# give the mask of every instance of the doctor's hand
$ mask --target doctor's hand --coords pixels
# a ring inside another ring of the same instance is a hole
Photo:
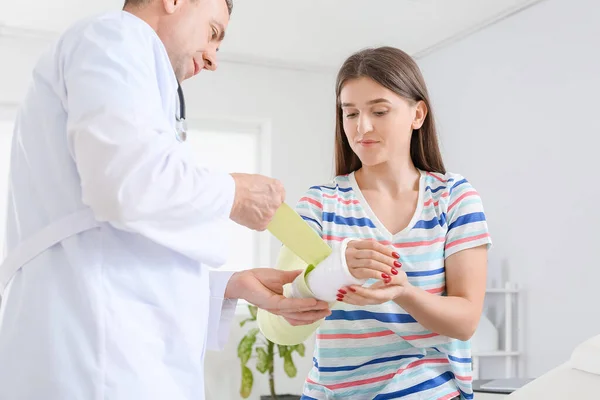
[[[272,219],[276,211],[285,199],[285,191],[283,185],[277,180],[262,175],[234,173],[230,175],[234,178],[235,184],[235,197],[230,217],[234,222],[247,227],[253,230],[261,231],[265,230]]]
[[[235,273],[231,278],[226,288],[225,297],[243,299],[254,305],[271,313],[282,316],[292,325],[308,325],[324,318],[331,314],[328,303],[311,298],[286,298],[283,294],[283,286],[292,282],[303,271],[284,271],[268,268],[259,268]]]

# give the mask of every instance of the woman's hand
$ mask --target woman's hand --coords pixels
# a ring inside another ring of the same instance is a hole
[[[399,260],[399,254],[375,241],[368,240],[350,241],[346,250],[346,261],[350,272],[356,279],[375,279],[380,281],[367,288],[362,287],[357,285],[339,289],[336,300],[356,305],[371,305],[384,303],[400,296],[404,288],[408,283],[407,276],[401,269],[402,265]]]
[[[349,271],[356,279],[373,279],[382,280],[387,283],[391,281],[393,276],[397,276],[402,265],[398,260],[400,255],[387,247],[375,241],[369,240],[353,240],[348,243],[345,255]]]
[[[400,269],[397,274],[392,277],[389,281],[378,282],[368,287],[364,287],[355,285],[338,290],[338,301],[344,302],[350,304],[360,306],[382,304],[399,298],[410,285],[405,272]]]

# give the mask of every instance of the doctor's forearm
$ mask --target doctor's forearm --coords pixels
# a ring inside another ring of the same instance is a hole
[[[422,325],[433,332],[453,338],[465,341],[471,338],[477,326],[479,319],[478,308],[470,301],[462,297],[444,296],[435,295],[413,286],[407,286],[404,294],[394,301],[399,305]]]

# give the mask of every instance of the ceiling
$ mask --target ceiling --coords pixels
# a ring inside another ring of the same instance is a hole
[[[222,57],[231,61],[242,61],[284,65],[301,68],[335,68],[346,56],[360,48],[385,44],[398,47],[417,57],[464,36],[531,5],[541,0],[234,0],[234,11],[225,42],[222,47]],[[122,7],[123,0],[44,0],[14,1],[4,0],[0,21],[4,33],[35,32],[47,38],[49,32],[58,33],[78,18],[106,10]]]

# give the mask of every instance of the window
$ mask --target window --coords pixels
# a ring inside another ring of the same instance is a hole
[[[5,229],[8,194],[8,180],[11,146],[12,138],[13,122],[7,119],[6,120],[0,119],[0,261],[3,257],[2,249],[4,249]]]
[[[213,124],[207,121],[191,122],[188,132],[187,141],[197,157],[198,163],[207,167],[216,168],[230,172],[269,174],[269,155],[267,129],[260,125],[238,124],[228,122]],[[230,270],[239,270],[269,265],[269,244],[270,238],[266,232],[259,233],[229,221],[229,230],[230,251],[227,263],[220,268]]]

